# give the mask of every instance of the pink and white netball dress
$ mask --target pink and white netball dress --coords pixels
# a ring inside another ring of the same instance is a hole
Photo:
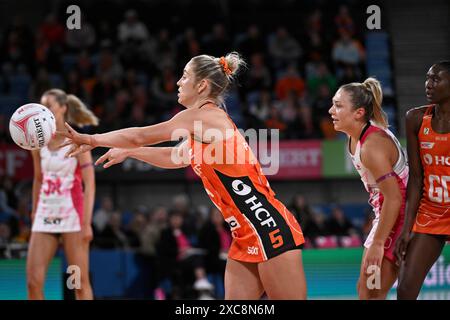
[[[354,156],[349,151],[353,164],[357,170],[366,189],[369,193],[369,203],[372,207],[375,214],[375,218],[373,222],[373,226],[364,244],[366,248],[370,247],[373,241],[373,238],[377,229],[384,198],[378,187],[377,182],[381,182],[386,177],[373,177],[367,168],[365,168],[361,161],[360,154],[362,145],[369,135],[375,132],[383,132],[390,137],[395,144],[397,148],[399,156],[393,168],[394,173],[401,191],[402,197],[402,205],[396,222],[390,234],[385,243],[385,256],[394,263],[396,259],[394,254],[395,242],[400,234],[404,222],[406,201],[406,189],[408,180],[409,168],[407,162],[407,157],[398,140],[390,130],[380,128],[369,122],[363,130],[357,143]],[[350,149],[350,141],[349,146]]]
[[[81,171],[77,158],[65,158],[65,154],[70,148],[70,146],[66,146],[57,150],[51,150],[47,147],[43,147],[40,151],[42,174],[43,178],[37,207],[32,229],[33,232],[63,233],[66,232],[76,232],[81,230],[82,217],[83,213],[83,197]]]

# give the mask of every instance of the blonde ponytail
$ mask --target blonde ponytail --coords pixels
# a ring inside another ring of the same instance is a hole
[[[94,114],[79,98],[72,94],[66,94],[63,90],[54,88],[44,92],[43,96],[50,95],[54,96],[56,101],[61,105],[67,105],[67,111],[65,115],[65,119],[69,124],[74,125],[81,127],[88,125],[98,126],[99,120]]]
[[[232,52],[227,54],[224,58],[227,63],[230,70],[231,71],[230,76],[234,77],[237,74],[241,67],[245,65],[245,62],[239,54],[240,53],[234,52]]]
[[[208,79],[211,85],[210,97],[217,100],[222,103],[223,103],[225,93],[226,93],[230,85],[235,79],[239,70],[247,64],[237,52],[232,52],[220,58],[207,55],[202,55],[196,56],[191,59],[194,74],[197,82],[203,79]]]
[[[387,115],[382,108],[382,101],[383,97],[381,85],[379,81],[376,78],[368,77],[362,84],[371,92],[373,97],[372,104],[372,114],[370,119],[380,126],[386,129],[389,125],[388,122]]]
[[[382,103],[383,95],[381,86],[379,81],[373,77],[369,77],[362,83],[353,83],[345,84],[339,88],[347,92],[351,95],[351,100],[354,108],[358,108],[363,107],[366,111],[366,121],[372,120],[379,126],[386,129],[389,125],[386,113],[382,110]]]
[[[69,94],[67,97],[67,101],[68,111],[66,115],[67,122],[70,124],[73,124],[79,127],[82,127],[87,125],[91,125],[98,126],[99,120],[92,111],[88,109],[86,105],[77,97],[75,95]]]

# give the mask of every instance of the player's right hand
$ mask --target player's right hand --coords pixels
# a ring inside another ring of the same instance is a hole
[[[401,262],[405,260],[407,248],[411,237],[410,232],[402,232],[397,240],[394,253],[395,253],[396,259],[397,259],[396,264],[400,266]]]
[[[99,165],[107,160],[109,162],[106,162],[102,167],[107,168],[111,166],[122,162],[128,157],[128,153],[129,149],[111,148],[111,149],[99,158],[95,163],[95,165]]]
[[[91,150],[95,147],[93,139],[91,135],[87,134],[81,134],[76,131],[67,123],[65,123],[65,128],[66,126],[67,131],[57,131],[56,134],[57,135],[65,137],[66,139],[59,147],[61,148],[71,144],[70,150],[66,153],[65,157],[74,157],[81,153],[83,153]]]

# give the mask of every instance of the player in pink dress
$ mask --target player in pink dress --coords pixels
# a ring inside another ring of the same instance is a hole
[[[76,266],[71,272],[80,272],[80,284],[74,283],[76,299],[93,299],[93,294],[89,279],[89,245],[92,238],[91,220],[95,193],[95,178],[91,154],[87,152],[73,158],[65,158],[68,147],[59,148],[64,139],[57,136],[52,139],[48,145],[39,150],[32,151],[34,170],[32,219],[32,230],[27,259],[27,286],[29,299],[44,299],[43,288],[48,267],[56,251],[61,239],[67,261],[69,266]],[[44,93],[40,102],[51,110],[55,118],[58,130],[64,130],[65,120],[78,126],[98,124],[98,120],[76,96],[67,94],[60,89],[53,89]]]
[[[407,180],[409,171],[406,156],[400,144],[392,132],[387,129],[388,123],[381,106],[382,98],[382,92],[380,84],[376,79],[369,78],[362,83],[352,83],[341,86],[333,98],[333,104],[329,111],[333,120],[334,128],[347,134],[349,139],[348,150],[354,165],[359,174],[364,185],[370,196],[369,202],[375,212],[375,219],[370,233],[366,241],[358,284],[358,294],[360,299],[384,299],[397,278],[398,274],[398,268],[394,253],[395,243],[400,234],[404,221],[404,216]]]

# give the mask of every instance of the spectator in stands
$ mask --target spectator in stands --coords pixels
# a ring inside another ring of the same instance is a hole
[[[361,43],[357,40],[352,38],[350,34],[345,31],[340,31],[340,37],[334,45],[332,52],[332,57],[336,67],[337,77],[339,78],[343,77],[344,69],[349,66],[353,68],[357,74],[361,74],[360,65],[365,59],[365,52]]]
[[[287,137],[291,139],[315,139],[319,137],[319,134],[313,122],[313,115],[311,106],[307,103],[308,99],[300,98],[296,98],[296,102],[295,104],[297,108],[296,116],[290,124]]]
[[[199,247],[205,249],[206,253],[204,259],[206,272],[209,274],[216,274],[221,276],[223,281],[223,277],[225,270],[227,255],[231,242],[231,236],[228,225],[223,219],[221,212],[215,207],[211,207],[209,214],[209,219],[202,227],[199,232]]]
[[[126,226],[125,231],[127,235],[128,241],[130,248],[137,249],[140,251],[142,244],[141,240],[145,231],[147,223],[146,208],[138,208],[133,214],[132,218],[128,225]]]
[[[19,199],[17,210],[16,210],[14,215],[10,218],[9,222],[13,239],[13,241],[21,243],[26,243],[29,241],[31,233],[31,218],[30,216],[31,208],[29,200],[30,196],[25,196]]]
[[[281,101],[277,101],[275,104],[278,110],[280,110],[280,116],[282,120],[287,126],[285,134],[286,134],[285,138],[296,138],[300,135],[299,133],[303,128],[300,129],[296,120],[300,117],[298,114],[300,106],[299,103],[299,99],[295,91],[290,91],[285,99]]]
[[[0,113],[0,145],[3,143],[8,143],[12,142],[12,140],[10,136],[9,131],[7,128],[7,118],[4,114]]]
[[[344,85],[348,83],[356,82],[360,82],[362,78],[361,77],[361,73],[355,68],[352,66],[348,65],[343,68],[343,72],[342,76],[338,79],[338,86],[340,86]]]
[[[346,5],[342,5],[339,7],[339,11],[334,20],[335,21],[336,29],[340,32],[345,32],[349,34],[349,35],[353,35],[355,32],[355,28],[353,19],[350,14],[348,7]]]
[[[47,69],[44,67],[40,67],[38,70],[35,80],[32,84],[30,90],[30,97],[32,101],[38,101],[42,95],[42,94],[48,90],[52,87],[52,85]]]
[[[97,39],[97,43],[100,48],[100,49],[105,45],[107,45],[111,47],[115,47],[117,43],[116,38],[118,32],[116,31],[106,19],[101,19],[96,29]]]
[[[287,125],[283,120],[281,117],[279,109],[274,105],[272,105],[269,111],[269,115],[265,121],[265,125],[267,129],[275,129],[279,130],[280,138],[280,139],[284,139],[286,134],[287,126]]]
[[[9,244],[11,240],[11,233],[9,225],[3,222],[0,222],[0,248],[1,248]],[[0,258],[2,257],[0,251]]]
[[[246,33],[238,44],[238,47],[244,58],[248,58],[256,54],[263,55],[266,51],[266,45],[265,41],[262,36],[259,27],[255,24],[251,24],[248,28]]]
[[[309,238],[314,246],[316,246],[316,238],[318,237],[322,237],[330,235],[326,221],[326,217],[324,213],[320,211],[316,210],[312,210],[311,213],[311,218],[310,223],[307,224],[305,230],[303,230],[305,237]]]
[[[301,46],[299,42],[292,36],[289,33],[285,27],[279,27],[274,34],[270,36],[268,45],[268,49],[275,69],[279,71],[284,69],[290,65],[297,66],[301,57],[302,57],[303,51]]]
[[[35,45],[33,33],[30,28],[25,22],[24,17],[17,15],[13,17],[10,25],[6,26],[2,39],[6,42],[1,44],[1,51],[4,56],[0,55],[0,61],[4,61],[4,62],[13,60],[19,63],[24,63],[29,71],[34,72],[34,59]],[[13,41],[13,44],[10,42]]]
[[[183,217],[183,227],[188,237],[195,237],[197,234],[199,229],[203,222],[197,212],[191,206],[189,197],[185,194],[179,194],[174,196],[172,202],[172,206],[171,210],[181,213]]]
[[[119,56],[124,68],[147,69],[147,65],[151,55],[148,48],[149,44],[152,40],[145,25],[138,19],[137,14],[134,10],[130,10],[125,13],[126,20],[119,25],[118,32],[118,38],[121,44],[119,50]]]
[[[362,239],[365,241],[370,233],[371,230],[373,226],[373,222],[375,218],[375,214],[374,214],[373,210],[369,209],[365,211],[365,216],[361,231],[362,233]]]
[[[71,29],[67,30],[66,35],[66,44],[70,51],[76,53],[80,51],[87,50],[91,49],[95,43],[96,39],[96,33],[94,28],[87,20],[85,14],[81,14],[81,29]]]
[[[323,15],[320,9],[315,9],[309,16],[307,19],[306,28],[306,30],[319,34],[324,30],[322,30],[323,24],[322,19]]]
[[[100,209],[99,207],[94,213],[92,220],[93,224],[94,234],[100,233],[104,230],[107,225],[110,218],[110,217],[114,211],[113,201],[111,197],[109,196],[104,196],[101,201]],[[94,239],[96,238],[94,235]]]
[[[158,100],[157,106],[164,111],[168,110],[177,104],[177,91],[178,89],[176,84],[177,78],[172,67],[168,66],[161,71],[161,73],[154,77],[151,86],[151,94]]]
[[[168,212],[166,207],[162,206],[157,206],[151,213],[147,224],[141,235],[141,253],[151,256],[156,256],[157,252],[157,248],[156,247],[159,241],[162,230],[166,229],[168,226]]]
[[[110,43],[104,41],[100,48],[97,67],[95,73],[97,77],[101,77],[106,74],[112,79],[118,79],[122,77],[124,72],[122,67],[118,60],[117,56],[113,51]]]
[[[125,123],[125,126],[145,126],[155,121],[149,121],[149,118],[147,116],[148,102],[148,98],[146,90],[140,86],[135,89],[133,96],[131,100],[132,101],[131,112],[130,116]]]
[[[244,87],[247,92],[253,92],[258,91],[264,89],[271,88],[272,82],[270,71],[264,61],[263,55],[259,53],[254,53],[251,57],[249,70],[248,70],[244,84]]]
[[[135,244],[135,238],[126,231],[122,224],[122,215],[120,211],[115,211],[109,215],[108,221],[103,230],[96,235],[93,242],[96,247],[107,249],[111,249],[118,248],[127,249],[133,247]]]
[[[206,279],[206,274],[203,265],[202,257],[193,246],[188,236],[185,232],[183,227],[184,223],[184,217],[182,213],[178,211],[172,211],[169,220],[169,227],[162,231],[158,245],[158,255],[160,263],[160,272],[161,280],[165,278],[169,278],[175,288],[172,293],[165,293],[170,295],[174,298],[192,297],[193,293],[192,289],[195,281],[200,281],[205,284],[210,282]]]
[[[39,26],[37,35],[36,48],[36,59],[37,65],[44,65],[50,73],[61,73],[61,57],[63,53],[63,47],[65,36],[65,28],[57,20],[55,14],[49,14],[43,23]]]
[[[313,69],[311,67],[311,63],[314,64],[314,63],[319,64],[323,62],[328,61],[329,51],[329,43],[325,41],[321,35],[315,32],[309,31],[306,36],[306,43],[305,50],[307,53],[306,55],[309,61],[305,64],[306,78],[308,78],[312,75],[315,74]]]
[[[102,119],[102,122],[98,128],[106,128],[112,121],[113,114],[115,107],[115,102],[116,94],[118,93],[120,85],[119,81],[113,79],[110,73],[104,73],[99,77],[99,81],[94,85],[92,92],[91,98],[92,104],[92,108],[94,112],[98,117]],[[98,130],[102,131],[101,129]]]
[[[14,182],[10,176],[0,174],[0,212],[10,214],[14,214],[16,209],[18,205],[18,198],[15,192],[14,187]]]
[[[129,41],[134,42],[141,43],[149,39],[149,33],[146,25],[139,20],[136,10],[128,10],[125,14],[125,20],[118,27],[118,32],[117,37],[121,43],[125,43]]]
[[[51,46],[61,46],[64,44],[65,36],[65,29],[63,25],[59,22],[55,14],[51,13],[47,15],[44,21],[39,27],[39,33],[42,34],[44,41]]]
[[[319,94],[319,88],[323,85],[327,86],[329,93],[334,92],[337,88],[337,82],[336,78],[332,75],[328,69],[327,65],[322,61],[318,66],[317,73],[313,75],[308,79],[307,84],[308,88],[308,92],[312,97],[316,98]],[[331,103],[331,96],[329,101]]]
[[[212,32],[204,37],[202,46],[204,49],[204,53],[215,56],[219,56],[225,52],[230,51],[231,47],[231,42],[226,31],[225,26],[221,23],[216,23],[213,27]]]
[[[149,265],[151,269],[150,280],[150,286],[153,290],[157,288],[160,277],[159,262],[159,258],[157,255],[157,249],[160,239],[161,232],[168,227],[168,212],[166,207],[162,206],[157,206],[151,211],[146,223],[143,227],[143,229],[140,235],[140,241],[141,245],[138,251]]]
[[[83,79],[92,77],[94,74],[95,69],[88,51],[84,50],[78,54],[75,66],[75,68],[78,72],[79,73],[81,78]]]
[[[312,210],[308,203],[307,202],[305,196],[301,194],[295,194],[294,198],[290,207],[290,211],[294,214],[300,225],[302,229],[303,230],[307,229],[309,224],[311,223],[312,215]]]
[[[305,92],[305,85],[304,81],[300,76],[295,65],[291,64],[286,70],[285,73],[280,76],[275,85],[276,96],[279,100],[283,100],[287,98],[289,92],[294,91],[298,97],[302,97]]]
[[[330,119],[328,112],[329,107],[332,103],[332,99],[331,92],[328,85],[323,84],[318,87],[318,95],[313,106],[313,120],[315,127],[320,128],[321,137],[327,139],[335,139],[338,134],[333,125],[332,119]]]
[[[176,52],[176,48],[173,42],[170,37],[169,31],[165,27],[159,31],[155,44],[153,55],[153,63],[157,70],[162,70],[169,69],[173,70],[176,66],[176,58],[177,54]]]
[[[178,63],[177,68],[183,65],[193,57],[200,54],[201,48],[200,42],[197,37],[197,35],[193,27],[188,27],[180,37],[176,40],[177,46],[177,50],[176,50],[178,57],[179,65]]]
[[[20,65],[26,63],[26,52],[24,52],[24,47],[21,45],[19,36],[17,32],[10,32],[7,39],[0,56],[2,60],[2,65],[8,64],[15,69]]]
[[[273,104],[272,101],[271,92],[268,88],[260,91],[255,100],[250,103],[248,110],[248,123],[247,127],[257,129],[261,128],[265,128],[265,122],[269,116],[269,114]]]
[[[66,74],[65,85],[66,91],[71,94],[74,94],[84,100],[87,100],[88,95],[82,83],[82,77],[79,72],[75,69],[73,69]]]
[[[8,233],[8,237],[3,239],[6,243],[8,241],[18,233],[18,218],[16,210],[17,208],[17,202],[18,200],[15,194],[13,189],[12,180],[8,177],[0,174],[0,222],[4,223],[7,227]],[[1,238],[0,243],[1,245]],[[5,226],[5,232],[6,228]]]
[[[357,234],[357,232],[350,220],[346,217],[341,207],[335,206],[332,210],[331,215],[326,222],[327,228],[330,234],[338,236],[347,236]]]

